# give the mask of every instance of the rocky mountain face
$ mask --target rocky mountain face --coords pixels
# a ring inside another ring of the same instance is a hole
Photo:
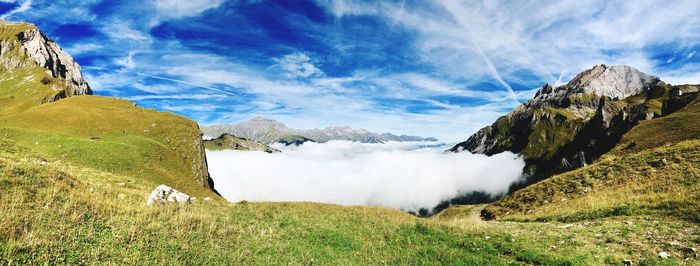
[[[215,139],[207,140],[204,141],[204,146],[209,150],[228,150],[251,151],[263,151],[269,153],[281,152],[278,150],[270,147],[264,144],[251,140],[237,137],[227,133],[225,133]]]
[[[46,101],[52,101],[71,96],[92,94],[91,88],[85,80],[81,72],[79,64],[54,41],[48,37],[33,25],[29,24],[0,21],[1,34],[3,38],[0,42],[0,65],[4,70],[8,71],[16,69],[38,66],[45,69],[46,74],[59,82],[54,82],[50,79],[42,79],[41,82],[45,85],[50,85],[55,94]]]
[[[583,166],[610,150],[620,139],[627,132],[641,121],[661,117],[663,105],[679,98],[671,93],[676,87],[665,84],[658,78],[641,72],[629,66],[614,66],[598,65],[577,75],[567,84],[557,87],[546,84],[539,89],[534,98],[522,104],[506,115],[498,118],[496,122],[480,130],[465,141],[454,146],[450,151],[459,152],[463,150],[490,155],[508,151],[522,154],[527,164],[525,173],[529,178],[529,183],[551,175]]]
[[[257,117],[242,123],[229,125],[216,125],[208,127],[203,127],[204,134],[210,137],[218,136],[224,133],[228,133],[240,137],[257,141],[266,144],[270,144],[279,142],[284,143],[289,139],[300,139],[304,141],[325,142],[333,140],[344,140],[361,142],[366,143],[381,143],[391,141],[438,141],[434,138],[425,138],[417,136],[397,135],[386,133],[380,134],[361,129],[356,130],[349,127],[330,127],[323,129],[314,129],[308,130],[292,129],[281,123],[271,119]]]
[[[30,135],[34,136],[31,147],[48,157],[58,158],[71,163],[104,169],[120,174],[132,175],[151,180],[167,181],[189,191],[213,191],[213,184],[208,172],[202,134],[195,121],[168,113],[141,108],[128,101],[105,97],[70,97],[81,95],[91,95],[92,91],[81,72],[80,66],[53,40],[45,35],[34,24],[9,22],[0,20],[0,129],[28,130],[15,135],[25,137],[14,140],[20,143]],[[42,140],[58,136],[72,146],[58,149]],[[81,158],[74,158],[68,154],[80,154]],[[13,134],[3,134],[8,139],[13,139]],[[113,142],[112,136],[119,136],[119,141]],[[90,139],[89,145],[84,143],[84,139]],[[152,163],[137,164],[144,161],[152,161]]]

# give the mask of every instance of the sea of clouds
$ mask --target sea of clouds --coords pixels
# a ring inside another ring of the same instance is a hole
[[[275,146],[283,152],[270,154],[262,152],[225,150],[221,151],[207,151],[209,171],[218,192],[229,201],[284,201],[297,202],[301,201],[330,203],[344,205],[361,205],[382,206],[416,212],[422,208],[431,209],[443,201],[451,199],[461,194],[476,191],[498,194],[506,192],[509,185],[520,177],[524,163],[517,155],[508,152],[490,156],[467,153],[444,153],[445,147],[430,146],[425,143],[406,143],[392,142],[385,144],[372,144],[344,141],[333,141],[325,143],[307,143],[298,147]]]

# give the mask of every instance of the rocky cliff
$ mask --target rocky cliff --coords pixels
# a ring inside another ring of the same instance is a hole
[[[661,116],[662,105],[670,96],[670,92],[674,87],[666,84],[658,78],[641,72],[629,66],[614,66],[598,65],[577,75],[567,84],[557,87],[546,84],[539,89],[534,98],[524,103],[508,114],[497,119],[495,123],[480,130],[465,141],[454,146],[450,151],[457,152],[464,150],[490,155],[506,151],[520,153],[527,162],[525,172],[530,178],[530,182],[561,172],[584,166],[611,149],[619,140],[621,136],[641,121]]]
[[[42,84],[50,87],[53,92],[51,96],[47,97],[45,101],[52,101],[71,96],[92,94],[91,88],[85,80],[80,70],[79,64],[54,41],[48,37],[32,24],[0,21],[0,67],[5,71],[9,71],[36,66],[43,68],[48,76],[41,79]]]

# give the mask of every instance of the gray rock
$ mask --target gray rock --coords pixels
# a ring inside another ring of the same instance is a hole
[[[636,69],[629,66],[608,66],[601,64],[579,74],[567,84],[568,87],[573,88],[585,93],[590,93],[606,97],[622,99],[631,96],[646,92],[658,84],[662,83],[658,77],[652,76],[641,72]]]
[[[156,204],[179,203],[183,204],[191,202],[191,197],[168,186],[164,185],[159,185],[147,198],[146,204],[150,206]]]
[[[55,78],[60,78],[66,80],[70,89],[66,91],[67,96],[92,94],[91,88],[85,80],[80,70],[80,66],[75,62],[71,56],[67,53],[54,41],[46,36],[37,29],[31,29],[20,32],[17,36],[19,41],[24,48],[26,55],[35,61],[40,66],[46,68],[48,73]]]

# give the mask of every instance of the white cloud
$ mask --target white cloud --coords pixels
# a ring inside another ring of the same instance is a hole
[[[344,16],[359,15],[383,16],[392,23],[419,32],[416,45],[423,60],[438,68],[441,73],[457,78],[478,79],[491,78],[500,82],[506,91],[510,81],[518,78],[522,70],[531,71],[541,79],[554,84],[560,83],[561,77],[568,79],[575,74],[596,64],[628,64],[654,75],[655,67],[645,49],[652,45],[677,45],[683,47],[692,47],[700,44],[700,17],[694,14],[700,13],[700,4],[696,1],[630,1],[614,2],[595,0],[550,2],[542,1],[503,1],[471,2],[434,0],[421,2],[422,8],[407,8],[401,3],[372,3],[338,0],[321,2],[342,21]]]
[[[6,20],[16,14],[18,14],[29,10],[32,6],[32,0],[27,0],[23,2],[17,7],[0,16],[0,19]]]
[[[84,54],[97,51],[103,48],[104,47],[100,44],[92,43],[78,43],[66,48],[65,48],[68,53],[74,57]]]
[[[186,17],[196,16],[205,11],[212,8],[216,8],[224,2],[223,0],[156,0],[154,2],[156,9],[157,13],[160,17],[167,18],[174,18],[176,19]]]
[[[696,52],[697,51],[693,51],[689,53],[687,57],[687,59],[691,59],[694,55]]]
[[[308,143],[296,148],[287,148],[281,153],[269,154],[261,152],[223,151],[207,151],[208,166],[216,188],[229,201],[310,201],[349,205],[375,205],[412,211],[434,207],[441,202],[471,191],[483,191],[494,194],[506,192],[509,185],[520,177],[524,162],[511,153],[498,154],[490,157],[466,153],[442,153],[443,148],[415,150],[417,143],[364,144],[344,141],[334,141],[324,144]]]
[[[293,53],[284,56],[281,58],[277,58],[273,60],[276,64],[275,66],[279,67],[288,74],[289,77],[301,77],[306,78],[323,76],[323,71],[316,67],[313,63],[310,57],[303,53]]]

